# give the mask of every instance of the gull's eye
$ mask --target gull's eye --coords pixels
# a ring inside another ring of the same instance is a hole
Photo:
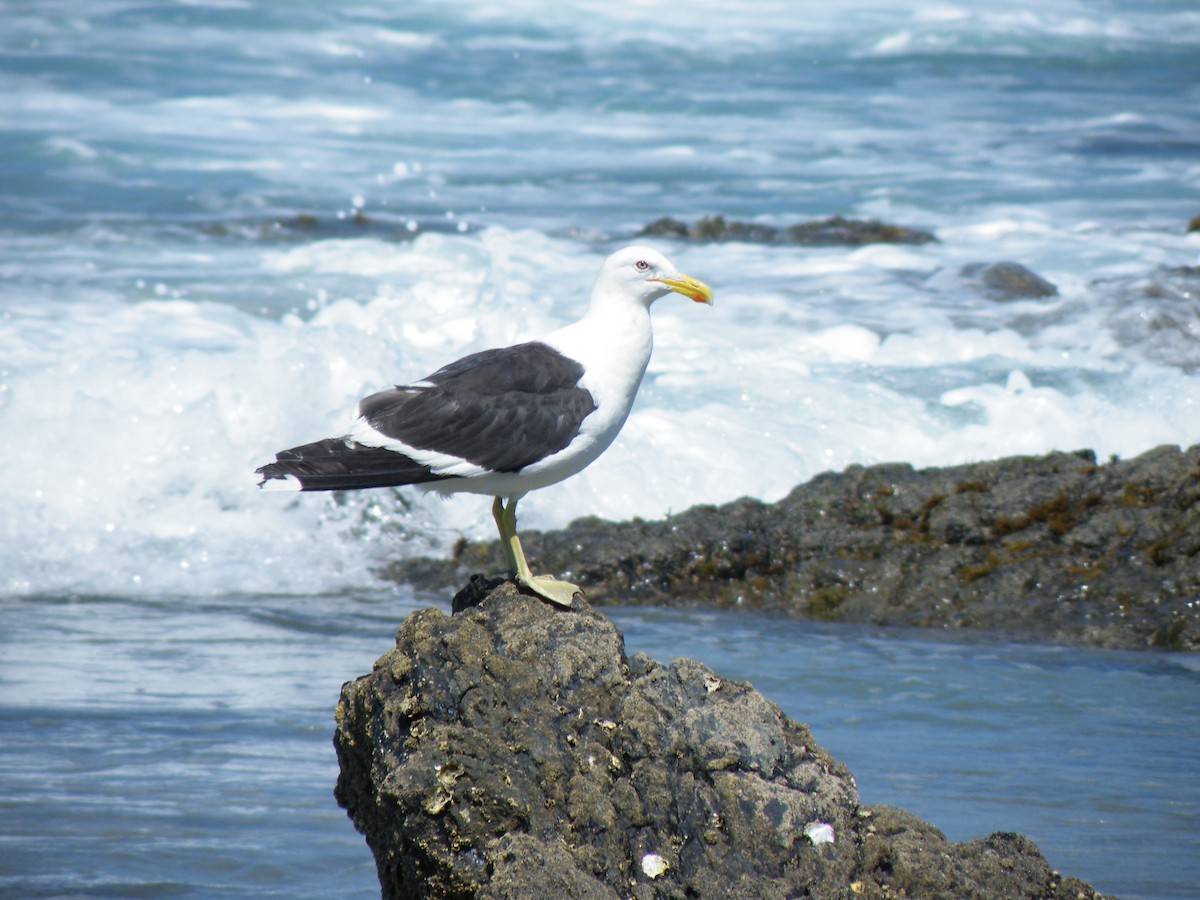
[[[647,261],[643,260],[638,260],[635,264],[635,268],[640,271],[646,271],[650,269],[650,265]]]

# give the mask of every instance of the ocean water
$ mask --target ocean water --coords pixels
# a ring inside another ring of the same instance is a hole
[[[410,612],[445,600],[398,591],[300,596],[14,598],[6,601],[0,651],[0,897],[378,897],[373,858],[331,795],[338,769],[332,745],[333,711],[341,681],[369,672],[372,661],[392,647],[392,632]],[[752,681],[854,772],[863,802],[900,805],[938,825],[953,841],[1013,830],[1032,838],[1054,867],[1123,898],[1193,898],[1200,875],[1200,747],[1200,664],[1188,656],[962,642],[924,634],[801,623],[747,612],[616,609],[608,611],[625,634],[627,652],[643,651],[665,661],[682,655],[705,661],[723,677]]]
[[[581,476],[522,501],[522,527],[555,528],[582,514],[643,518],[748,495],[771,501],[821,471],[886,460],[932,465],[1087,446],[1103,457],[1200,440],[1200,234],[1184,230],[1200,208],[1200,9],[1192,2],[847,2],[434,3],[92,2],[0,2],[0,716],[0,893],[115,896],[327,894],[352,870],[371,895],[371,861],[331,799],[330,713],[340,681],[366,670],[408,610],[435,600],[380,583],[375,571],[395,555],[437,553],[494,529],[483,498],[378,492],[343,499],[258,494],[252,470],[279,449],[344,430],[360,395],[423,375],[466,352],[534,337],[576,317],[601,259],[660,215],[690,221],[712,214],[778,226],[838,214],[933,230],[936,244],[850,248],[652,242],[717,293],[712,310],[666,299],[655,307],[656,351],[630,421],[610,451]],[[736,645],[711,641],[712,621],[680,614],[661,627],[630,613],[657,656],[691,654],[764,688],[856,770],[866,802],[900,801],[962,839],[1003,827],[1034,835],[1057,866],[1128,896],[1192,896],[1197,879],[1194,670],[1185,661],[1017,648],[988,650],[996,668],[977,668],[978,650],[774,623],[778,652],[745,660]],[[1027,783],[995,778],[980,732],[1022,751],[1057,723],[1091,750],[1035,754]],[[1051,298],[995,301],[962,268],[996,261],[1018,261],[1059,287]],[[901,706],[921,749],[896,763],[873,727],[911,664],[928,685]],[[814,680],[838,720],[862,718],[839,747],[789,685]],[[1104,750],[1145,734],[1153,776],[1115,775]],[[1047,830],[1017,812],[1070,809]],[[825,669],[776,670],[815,653],[832,661]],[[1021,685],[995,696],[997,671],[1021,673]],[[345,853],[327,867],[314,847]],[[1066,696],[1088,716],[1062,716]]]

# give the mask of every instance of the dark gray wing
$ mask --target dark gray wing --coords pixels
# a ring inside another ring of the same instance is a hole
[[[597,408],[593,396],[578,384],[584,373],[583,365],[540,342],[533,342],[472,354],[440,369],[419,384],[392,388],[367,397],[359,404],[359,412],[376,430],[411,447],[448,454],[493,471],[513,472],[564,449],[578,433],[584,419]]]

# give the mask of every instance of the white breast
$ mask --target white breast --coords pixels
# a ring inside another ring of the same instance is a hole
[[[611,443],[627,418],[651,355],[653,340],[649,310],[639,304],[586,316],[580,321],[551,334],[544,341],[567,356],[578,360],[586,370],[580,384],[592,394],[597,409],[584,420],[582,435],[588,445],[597,445],[593,459]]]

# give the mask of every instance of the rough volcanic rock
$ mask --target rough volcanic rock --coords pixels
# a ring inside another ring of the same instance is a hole
[[[1010,639],[1200,650],[1200,445],[1184,451],[1167,445],[1130,459],[1098,464],[1092,452],[1060,453],[922,470],[901,464],[850,467],[843,472],[821,474],[772,505],[745,498],[722,506],[695,507],[664,521],[614,524],[590,517],[557,532],[522,534],[526,552],[538,570],[558,573],[584,587],[591,602],[740,606],[771,609],[822,620],[995,631]],[[391,565],[389,577],[429,588],[445,588],[482,569],[494,571],[502,558],[496,543],[461,545],[452,560],[410,560]]]
[[[341,772],[335,793],[375,855],[384,898],[576,898],[1095,897],[1090,887],[1055,874],[1028,839],[1000,834],[966,844],[949,844],[937,829],[898,809],[861,807],[851,774],[816,743],[811,734],[746,684],[726,681],[691,659],[661,665],[642,655],[626,658],[621,635],[609,620],[586,605],[568,612],[519,593],[508,582],[496,587],[477,578],[456,600],[453,617],[430,609],[412,615],[397,634],[396,649],[378,660],[371,674],[343,686],[335,738]]]
[[[806,246],[858,246],[877,243],[920,244],[938,241],[931,232],[885,223],[875,219],[865,220],[849,219],[839,216],[779,228],[765,224],[730,221],[719,215],[699,219],[693,226],[667,216],[648,224],[638,232],[637,237],[662,237],[703,242],[735,241],[772,244],[788,244]]]

